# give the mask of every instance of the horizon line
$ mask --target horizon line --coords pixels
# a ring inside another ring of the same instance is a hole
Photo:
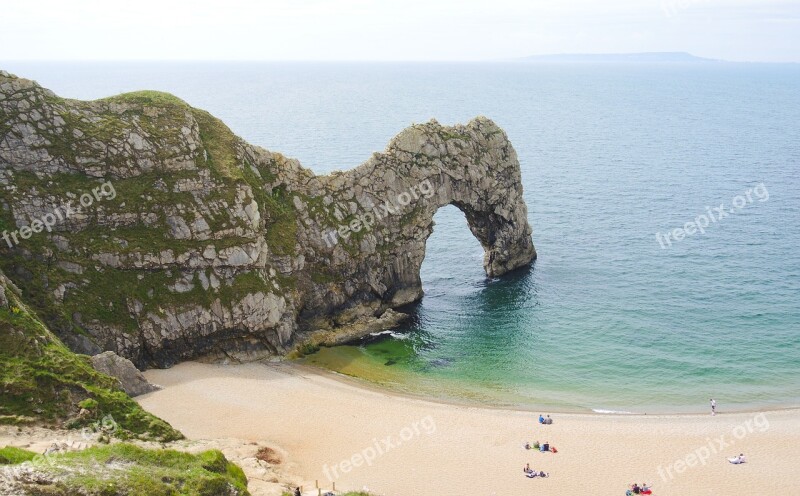
[[[677,61],[654,61],[632,60],[596,61],[604,63],[633,63],[674,64],[689,63],[696,64],[701,63],[786,64],[800,64],[800,60],[769,61],[759,60],[736,60],[718,59],[696,55],[690,52],[672,51],[651,51],[649,52],[605,52],[601,53],[573,52],[534,54],[515,57],[479,59],[310,59],[258,59],[254,58],[238,59],[169,58],[121,58],[117,59],[101,58],[67,58],[63,59],[41,58],[0,58],[0,64],[5,63],[140,63],[144,62],[151,63],[335,63],[418,63],[422,64],[435,63],[521,63],[526,64],[549,63],[565,63],[586,64],[594,61],[562,60],[545,60],[549,57],[597,57],[610,56],[682,54],[690,56],[697,60]]]

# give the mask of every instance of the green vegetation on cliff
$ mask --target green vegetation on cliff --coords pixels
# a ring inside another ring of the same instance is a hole
[[[202,167],[209,167],[219,180],[247,184],[252,190],[266,219],[266,238],[271,250],[280,255],[293,255],[295,250],[297,227],[296,212],[290,196],[283,187],[268,189],[264,183],[275,177],[274,173],[266,168],[258,169],[237,154],[237,148],[241,145],[240,140],[222,121],[203,110],[190,108],[191,113],[198,123],[200,137],[206,152],[205,163],[197,163]],[[278,167],[277,163],[273,162],[271,167]],[[235,187],[228,190],[234,191]]]
[[[266,228],[265,237],[271,250],[280,255],[294,255],[297,241],[297,220],[296,211],[291,198],[284,187],[278,187],[268,191],[263,183],[263,178],[272,176],[271,171],[256,168],[247,162],[241,170],[244,181],[251,187],[256,200],[260,205],[266,220]]]
[[[0,465],[8,465],[19,464],[24,462],[33,460],[36,456],[36,453],[23,449],[12,447],[6,447],[1,449],[0,450]]]
[[[145,411],[119,388],[117,380],[94,370],[88,356],[77,355],[64,346],[12,290],[0,282],[7,305],[0,305],[0,394],[0,424],[48,423],[53,424],[64,422],[67,427],[78,428],[95,424],[110,414],[117,425],[116,436],[122,438],[135,438],[168,441],[182,438],[181,434],[165,422]]]
[[[114,495],[137,496],[248,496],[247,480],[241,468],[229,462],[220,451],[212,450],[195,455],[173,450],[145,449],[128,443],[116,443],[111,445],[93,447],[80,451],[75,451],[33,458],[28,468],[43,475],[35,488],[35,494],[45,494],[49,496],[110,496]],[[50,484],[42,484],[41,479],[48,480]]]

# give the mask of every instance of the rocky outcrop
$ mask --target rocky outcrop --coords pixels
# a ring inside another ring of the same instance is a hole
[[[341,345],[385,330],[394,328],[401,324],[408,316],[405,314],[389,309],[378,317],[366,317],[359,319],[352,323],[339,326],[327,331],[319,330],[312,335],[307,343],[316,346],[332,346]]]
[[[9,307],[11,297],[12,299],[11,293],[18,295],[20,294],[19,288],[17,288],[11,280],[0,270],[0,308],[5,308]]]
[[[144,376],[133,364],[130,360],[119,356],[111,350],[91,357],[91,362],[94,369],[109,376],[116,378],[119,382],[121,387],[129,396],[133,397],[159,390],[159,387],[149,383]]]
[[[436,210],[452,203],[464,212],[472,232],[484,248],[484,268],[490,278],[529,264],[535,256],[516,154],[503,130],[482,116],[465,125],[446,127],[434,121],[406,128],[382,151],[351,171],[318,176],[282,155],[242,142],[222,122],[170,95],[154,92],[137,92],[89,102],[62,99],[33,82],[0,72],[0,245],[3,269],[35,302],[49,323],[71,347],[90,354],[108,349],[131,359],[138,367],[161,366],[204,354],[253,357],[285,352],[299,336],[321,331],[335,343],[337,331],[350,338],[374,331],[377,325],[396,325],[397,316],[385,313],[423,297],[419,273]]]

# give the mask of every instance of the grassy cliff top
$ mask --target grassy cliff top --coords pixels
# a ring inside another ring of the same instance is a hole
[[[94,370],[88,356],[78,355],[72,352],[50,331],[5,282],[4,276],[0,272],[0,289],[4,296],[0,301],[7,300],[7,305],[0,304],[0,400],[0,424],[24,424],[28,423],[61,424],[75,429],[95,424],[104,418],[112,417],[117,426],[116,436],[122,438],[135,438],[168,441],[184,437],[164,421],[148,413],[119,388],[117,380]]]

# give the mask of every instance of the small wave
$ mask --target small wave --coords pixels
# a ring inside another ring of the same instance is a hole
[[[382,331],[379,331],[370,333],[370,336],[377,336],[390,334],[393,332],[390,330],[386,330]]]
[[[390,336],[393,338],[402,340],[411,338],[408,333],[401,333],[390,330],[381,331],[370,333],[370,337]]]
[[[593,407],[592,411],[596,413],[603,414],[618,414],[631,415],[635,415],[635,412],[625,411],[608,410],[604,409],[594,409]]]

